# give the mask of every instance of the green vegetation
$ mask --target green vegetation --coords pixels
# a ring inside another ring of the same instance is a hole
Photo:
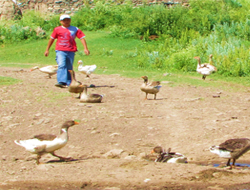
[[[0,86],[6,85],[10,85],[15,84],[21,81],[10,77],[4,77],[0,76]]]
[[[76,60],[83,59],[84,64],[98,64],[98,73],[119,73],[131,77],[137,77],[147,71],[148,75],[155,76],[159,79],[163,79],[162,73],[173,73],[176,75],[166,76],[163,78],[179,81],[170,76],[182,75],[181,79],[183,83],[191,76],[200,77],[197,73],[195,73],[197,62],[193,57],[197,55],[201,57],[202,62],[208,62],[208,56],[213,53],[213,64],[217,67],[218,71],[212,77],[217,80],[221,79],[244,83],[244,85],[249,85],[248,77],[250,76],[250,55],[249,51],[250,39],[250,18],[249,16],[250,4],[249,0],[190,0],[190,7],[176,6],[172,8],[168,8],[163,5],[155,5],[149,6],[145,4],[135,7],[131,2],[127,1],[127,4],[116,5],[106,1],[97,1],[94,8],[88,5],[74,15],[71,24],[77,26],[86,33],[86,37],[91,54],[90,56],[85,56],[82,50],[81,44],[78,44],[79,50],[76,55]],[[48,58],[44,57],[43,53],[46,47],[48,39],[54,27],[58,26],[59,15],[48,18],[40,13],[30,11],[24,14],[23,19],[0,24],[0,44],[2,44],[0,54],[1,58],[0,63],[3,66],[12,66],[29,67],[35,65],[40,65],[55,64],[55,54],[52,47]],[[41,27],[47,34],[37,33],[37,27]],[[150,40],[150,35],[156,35],[160,37],[155,40]]]

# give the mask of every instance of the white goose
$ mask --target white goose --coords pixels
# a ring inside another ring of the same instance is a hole
[[[157,153],[159,154],[156,159],[155,162],[159,162],[174,163],[187,163],[187,158],[182,154],[174,152],[170,152],[171,150],[171,149],[170,147],[166,153],[163,148],[161,146],[157,146],[151,151],[151,155],[153,153]]]
[[[30,70],[33,71],[37,69],[42,72],[48,74],[48,76],[50,79],[52,75],[56,74],[58,69],[58,65],[51,65],[47,66],[40,68],[37,66],[34,67]]]
[[[54,152],[59,149],[63,147],[67,144],[68,138],[68,128],[76,124],[80,124],[78,122],[74,121],[70,120],[72,121],[67,121],[62,125],[60,133],[58,136],[50,134],[44,134],[36,135],[32,138],[27,140],[15,140],[14,142],[18,145],[23,147],[28,151],[33,154],[37,154],[37,164],[40,164],[39,160],[43,154],[49,153],[56,157],[60,158],[60,160],[69,160],[72,158],[66,158],[56,155]]]
[[[91,75],[95,70],[97,67],[96,65],[83,65],[83,61],[81,60],[78,61],[79,66],[78,67],[78,71],[79,71],[84,74],[87,76],[85,77],[90,77],[90,73]]]
[[[210,64],[206,63],[201,64],[201,62],[200,57],[194,57],[194,60],[195,58],[198,62],[196,71],[201,74],[203,75],[202,79],[205,80],[206,76],[210,75],[211,73],[217,71],[217,68],[214,66]]]
[[[220,146],[215,146],[215,145],[210,147],[210,152],[214,153],[220,156],[220,157],[228,159],[227,166],[230,166],[230,169],[235,166],[235,163],[236,159],[237,159],[249,150],[250,150],[250,139],[246,138],[238,138],[234,139],[231,139],[227,140],[219,145]],[[233,162],[231,166],[230,164],[230,160],[233,159]]]

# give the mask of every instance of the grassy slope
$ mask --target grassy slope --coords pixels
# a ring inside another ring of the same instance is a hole
[[[82,46],[79,40],[77,40],[79,52],[76,53],[74,66],[76,67],[77,60],[82,59],[86,65],[95,64],[99,67],[96,72],[98,74],[110,74],[117,73],[125,76],[138,78],[143,75],[148,75],[152,79],[164,81],[174,81],[173,85],[186,84],[197,86],[218,87],[224,89],[241,90],[245,90],[244,86],[250,86],[250,81],[248,77],[242,78],[224,77],[214,74],[208,77],[206,81],[202,81],[200,75],[196,73],[171,73],[170,75],[164,76],[163,74],[168,72],[164,70],[145,70],[137,68],[133,65],[133,58],[125,56],[134,52],[136,48],[142,45],[142,41],[133,39],[128,39],[110,38],[107,32],[100,31],[98,32],[85,32],[88,45],[91,54],[88,56],[84,55]],[[12,67],[29,68],[33,66],[43,66],[52,64],[56,64],[55,59],[55,54],[54,50],[55,44],[51,48],[49,57],[45,57],[43,54],[49,40],[42,40],[40,41],[8,45],[1,47],[0,56],[0,67]],[[4,78],[0,78],[1,84]]]

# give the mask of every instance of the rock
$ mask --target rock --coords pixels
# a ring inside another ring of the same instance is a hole
[[[108,136],[112,137],[119,136],[121,134],[119,133],[113,133]]]
[[[39,113],[35,114],[36,117],[38,117],[42,115],[42,113]]]
[[[148,178],[144,180],[145,183],[149,182],[151,179]]]
[[[10,121],[14,118],[11,116],[5,116],[7,117],[2,117],[1,121]]]
[[[92,134],[100,133],[100,131],[93,130],[91,133]]]
[[[127,157],[123,158],[129,160],[136,159],[136,156],[134,155],[128,155],[130,156],[125,156]]]
[[[2,160],[5,161],[7,160],[7,156],[6,155],[2,155]]]
[[[185,98],[184,101],[192,102],[193,101],[201,100],[201,98],[199,97],[197,98]]]
[[[47,171],[54,166],[50,165],[42,164],[39,164],[38,166],[37,164],[37,169],[40,170]]]
[[[103,155],[103,157],[108,158],[120,158],[121,154],[125,151],[121,149],[113,149],[109,151]]]
[[[220,98],[220,95],[213,95],[213,98]]]
[[[38,125],[42,124],[44,121],[44,119],[40,119],[34,124]]]
[[[104,190],[120,190],[120,188],[118,187],[108,187],[104,188]]]
[[[138,157],[138,159],[145,159],[147,155],[145,152],[144,153],[140,153]]]
[[[46,118],[44,121],[44,124],[50,123],[51,121],[51,119],[50,118]]]

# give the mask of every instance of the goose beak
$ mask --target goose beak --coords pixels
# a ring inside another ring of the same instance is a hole
[[[79,122],[75,121],[74,122],[75,125],[79,124]]]
[[[153,151],[152,149],[151,154],[155,153],[154,149]]]

